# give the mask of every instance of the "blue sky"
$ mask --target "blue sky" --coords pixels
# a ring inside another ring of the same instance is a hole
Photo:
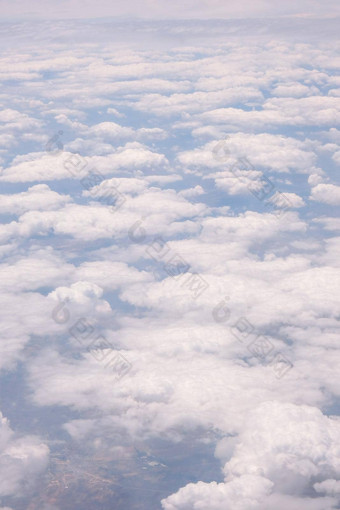
[[[125,3],[120,11],[103,2],[86,2],[80,12],[78,2],[31,4],[0,2],[5,23],[1,23],[0,93],[0,317],[0,510],[156,509],[171,510],[273,510],[332,510],[340,508],[339,335],[339,255],[340,155],[337,3],[331,2],[198,3],[193,15],[191,3],[181,3],[174,16],[165,3]]]

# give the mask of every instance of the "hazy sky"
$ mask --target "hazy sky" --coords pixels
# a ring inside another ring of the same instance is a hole
[[[91,0],[62,0],[58,1],[50,0],[34,0],[27,2],[20,0],[0,0],[0,6],[1,20],[31,18],[35,19],[58,18],[81,18],[114,17],[118,16],[156,19],[163,18],[184,18],[188,19],[207,18],[233,18],[291,16],[307,16],[326,17],[340,15],[340,3],[336,0],[284,0],[231,0],[174,0],[170,2],[166,0],[129,0],[125,1]]]

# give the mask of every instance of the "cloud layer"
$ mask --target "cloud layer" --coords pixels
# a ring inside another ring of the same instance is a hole
[[[332,40],[332,20],[317,22],[321,32],[327,26],[331,43],[318,39],[319,31],[302,43],[290,35],[283,20],[276,21],[271,28],[260,21],[163,23],[120,24],[61,21],[57,23],[7,25],[3,29],[4,52],[1,58],[0,171],[0,302],[0,386],[3,416],[0,432],[0,504],[9,508],[70,509],[112,507],[134,510],[255,509],[334,510],[339,507],[339,288],[339,186],[337,170],[340,155],[337,42]],[[228,4],[196,4],[195,16],[237,16],[247,8],[248,16],[282,14],[283,7],[271,2]],[[69,16],[78,5],[61,3],[34,15]],[[143,9],[143,15],[169,16],[168,6],[153,3]],[[312,14],[323,15],[328,4],[308,3]],[[309,6],[287,2],[284,7],[297,15]],[[311,31],[310,21],[294,21],[302,26],[299,36]],[[186,16],[192,4],[181,4],[177,16]],[[92,4],[83,4],[82,16],[92,15]],[[142,4],[135,4],[135,16],[142,15]],[[110,14],[99,2],[97,14]]]

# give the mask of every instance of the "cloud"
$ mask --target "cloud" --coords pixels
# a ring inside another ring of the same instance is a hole
[[[322,95],[305,98],[274,98],[264,101],[262,110],[252,111],[247,111],[234,108],[224,108],[216,109],[201,114],[199,118],[203,121],[224,124],[238,128],[251,128],[257,130],[272,128],[278,125],[282,124],[290,126],[304,126],[308,125],[317,126],[325,126],[338,124],[339,120],[339,106],[337,98],[333,97],[326,97]]]
[[[225,484],[207,483],[189,484],[176,494],[165,499],[162,503],[165,510],[197,508],[225,509],[273,508],[274,500],[280,509],[290,500],[293,508],[313,509],[318,508],[336,508],[336,500],[331,498],[309,499],[305,491],[315,479],[327,478],[330,472],[340,476],[339,452],[340,426],[339,421],[323,416],[318,409],[306,406],[296,406],[287,403],[271,402],[264,402],[247,417],[242,431],[235,442],[234,451],[231,458],[224,466]]]
[[[145,112],[150,111],[156,115],[165,116],[170,116],[182,113],[184,109],[187,112],[194,113],[213,108],[223,104],[234,104],[245,101],[254,100],[261,100],[263,96],[260,91],[247,87],[235,87],[225,90],[209,92],[205,91],[204,92],[198,91],[193,93],[179,94],[174,94],[170,96],[163,96],[159,94],[150,94],[145,96],[134,105],[137,109]]]
[[[325,493],[331,495],[336,495],[340,494],[340,480],[330,479],[329,479],[322,482],[314,484],[314,489],[319,493]]]
[[[23,158],[16,158],[10,166],[3,171],[0,181],[7,182],[21,182],[46,181],[60,179],[79,179],[87,175],[91,168],[95,173],[96,170],[105,174],[115,173],[119,169],[131,169],[159,167],[163,168],[167,166],[167,160],[163,154],[154,153],[138,142],[127,143],[124,147],[119,147],[115,152],[104,156],[83,157],[78,154],[73,154],[69,152],[62,152],[52,155],[40,153],[26,156]]]
[[[46,469],[49,455],[49,448],[44,444],[35,436],[16,436],[10,427],[7,419],[0,413],[0,493],[1,497],[8,496],[18,496],[23,494],[27,489],[31,487],[41,474]]]
[[[311,196],[309,197],[313,200],[335,206],[340,204],[340,187],[333,184],[320,183],[313,187],[311,191]]]
[[[317,173],[315,166],[317,161],[316,156],[309,146],[308,141],[304,142],[288,137],[280,135],[264,134],[257,135],[242,133],[228,135],[212,142],[209,142],[202,147],[189,151],[183,152],[178,154],[178,159],[181,164],[191,167],[218,167],[232,178],[233,174],[229,168],[234,166],[233,170],[242,170],[255,171],[261,168],[269,168],[271,172],[288,173],[292,172],[309,173],[313,170]],[[215,151],[221,146],[221,155],[216,157]],[[242,158],[247,158],[249,162],[248,164],[243,163]],[[223,173],[216,175],[223,177]]]
[[[287,200],[289,205],[287,206],[290,208],[300,208],[305,206],[306,204],[304,200],[298,195],[295,193],[290,193],[285,192],[284,195]],[[272,202],[280,207],[280,193],[276,192],[273,196],[273,197],[268,200]]]
[[[45,184],[40,184],[30,187],[27,191],[18,194],[4,195],[1,196],[0,209],[0,214],[9,213],[20,215],[26,211],[35,210],[51,210],[60,208],[67,203],[72,201],[70,195],[61,195],[53,191]]]
[[[314,222],[315,223],[323,225],[326,230],[332,231],[336,231],[340,230],[340,219],[336,217],[318,217],[313,220]]]

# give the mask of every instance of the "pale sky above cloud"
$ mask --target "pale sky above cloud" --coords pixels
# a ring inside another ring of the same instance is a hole
[[[216,0],[186,0],[185,2],[176,0],[170,4],[164,0],[129,0],[123,3],[111,2],[107,0],[100,0],[95,2],[91,0],[82,1],[78,0],[64,0],[57,2],[50,0],[45,1],[43,6],[37,0],[33,0],[28,4],[20,0],[13,1],[1,0],[0,7],[4,18],[41,18],[92,18],[113,16],[153,19],[167,19],[227,18],[247,18],[285,16],[289,15],[300,16],[322,16],[326,17],[339,15],[339,3],[335,0],[327,0],[323,2],[319,0],[304,0],[297,2],[293,0],[280,1],[260,0],[252,1],[248,0],[232,1]]]

